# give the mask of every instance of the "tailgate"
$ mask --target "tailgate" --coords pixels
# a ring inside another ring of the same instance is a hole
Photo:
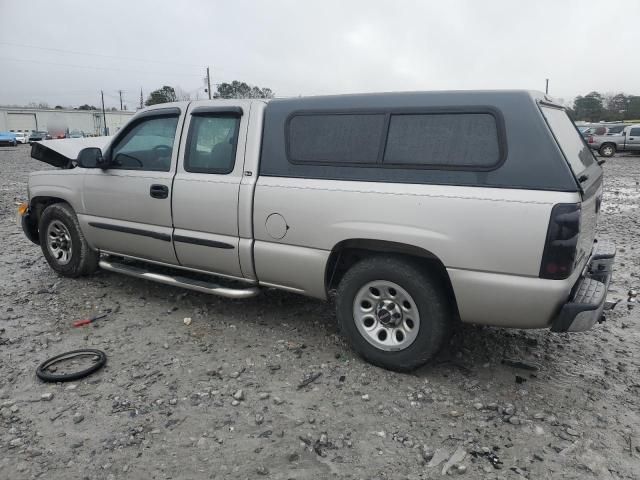
[[[580,230],[576,254],[576,268],[581,270],[589,258],[596,234],[596,228],[602,196],[602,188],[603,172],[586,142],[563,108],[547,105],[541,105],[541,110],[551,131],[557,142],[580,188],[582,196]]]
[[[576,256],[576,268],[581,269],[589,259],[596,235],[596,230],[602,197],[602,175],[598,180],[582,193],[580,232],[578,240]]]

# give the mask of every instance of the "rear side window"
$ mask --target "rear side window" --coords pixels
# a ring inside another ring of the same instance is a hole
[[[235,116],[207,116],[193,115],[191,120],[184,162],[185,171],[196,173],[209,173],[226,174],[232,171],[235,163],[236,147],[240,118]]]
[[[500,151],[496,121],[493,115],[486,113],[463,113],[459,114],[407,114],[391,116],[383,163],[423,166],[438,166],[453,168],[465,167],[476,168],[487,168],[497,165],[500,160]]]
[[[287,145],[289,160],[293,163],[364,164],[371,163],[376,163],[381,140],[385,124],[385,114],[301,114],[293,116],[289,121]]]
[[[629,134],[631,136],[640,136],[640,128],[631,128]]]
[[[594,158],[589,148],[571,120],[563,109],[541,106],[542,112],[575,176],[577,177],[589,166],[595,162]]]
[[[347,166],[426,168],[442,169],[491,170],[500,164],[503,155],[496,117],[488,112],[469,113],[465,112],[403,113],[382,112],[352,113],[318,113],[299,113],[291,117],[286,128],[287,138],[287,155],[290,162],[296,164],[314,163],[326,165]]]

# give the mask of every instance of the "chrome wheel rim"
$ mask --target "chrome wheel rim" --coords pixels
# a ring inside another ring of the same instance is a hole
[[[69,231],[63,223],[57,220],[54,220],[48,225],[46,234],[48,251],[58,264],[65,265],[69,263],[72,257],[72,243]]]
[[[613,151],[611,147],[606,147],[603,149],[603,153],[607,156],[608,156],[612,155]]]
[[[388,351],[396,351],[408,348],[415,340],[418,334],[420,326],[420,318],[417,306],[411,295],[399,285],[393,282],[382,280],[376,280],[366,284],[356,293],[353,304],[353,317],[359,332],[370,344],[381,350]]]

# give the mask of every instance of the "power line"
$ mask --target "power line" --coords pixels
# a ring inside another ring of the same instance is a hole
[[[144,58],[128,57],[95,53],[75,51],[56,48],[22,44],[0,41],[0,44],[4,45],[28,48],[51,51],[79,55],[98,56],[96,57],[110,58],[124,60],[130,60],[154,63],[169,64],[186,66],[197,67],[202,67],[199,65],[157,60],[152,60]]]
[[[176,73],[156,71],[143,71],[123,69],[107,67],[103,67],[72,64],[66,64],[36,60],[22,59],[7,57],[0,57],[0,60],[4,60],[48,65],[88,69],[95,70],[118,71],[132,73],[162,75],[171,75],[195,77],[201,77],[201,74]]]

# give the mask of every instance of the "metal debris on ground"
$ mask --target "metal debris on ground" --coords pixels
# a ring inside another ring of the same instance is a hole
[[[297,387],[297,389],[300,389],[312,383],[319,378],[322,374],[322,372],[315,372],[317,373],[312,373],[307,375]]]
[[[83,319],[76,321],[72,324],[74,328],[75,327],[78,327],[88,325],[96,321],[97,320],[107,317],[111,311],[112,310],[107,310],[107,311],[89,318]]]

